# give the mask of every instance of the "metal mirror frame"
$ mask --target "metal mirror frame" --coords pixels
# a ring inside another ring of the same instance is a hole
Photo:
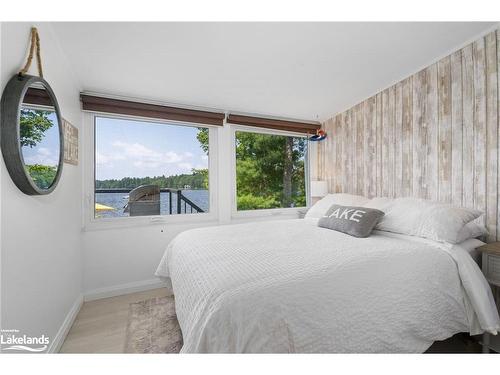
[[[28,195],[45,195],[51,193],[57,185],[60,179],[63,167],[64,149],[64,139],[62,119],[59,106],[55,95],[49,84],[43,78],[29,75],[14,75],[7,84],[2,94],[0,109],[1,120],[0,124],[1,128],[1,148],[5,164],[10,175],[13,181],[22,192]],[[59,131],[59,141],[60,145],[59,154],[59,163],[55,178],[49,188],[43,189],[37,186],[26,170],[20,142],[20,111],[24,97],[29,87],[34,84],[39,84],[43,86],[52,101],[57,116]]]

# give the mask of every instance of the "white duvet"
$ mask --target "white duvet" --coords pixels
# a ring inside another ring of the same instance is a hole
[[[467,331],[477,335],[485,330],[496,333],[500,326],[498,315],[487,283],[472,258],[462,248],[441,246],[434,242],[407,236],[376,232],[369,238],[357,238],[335,231],[317,227],[315,220],[299,219],[202,228],[182,232],[169,245],[156,273],[160,277],[170,279],[175,297],[177,315],[184,341],[182,352],[324,352],[424,352],[434,341],[446,339],[456,333]]]

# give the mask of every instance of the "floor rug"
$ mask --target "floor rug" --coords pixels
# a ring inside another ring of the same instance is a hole
[[[182,334],[177,319],[175,311],[175,304],[173,295],[168,297],[154,298],[139,302],[130,304],[124,351],[127,353],[179,353],[182,346]]]
[[[182,346],[182,334],[176,317],[174,296],[166,296],[168,297],[154,298],[139,302],[130,304],[129,311],[125,343],[125,353],[179,353]],[[478,343],[465,334],[458,334],[444,341],[436,342],[428,349],[426,353],[481,353],[481,347]]]

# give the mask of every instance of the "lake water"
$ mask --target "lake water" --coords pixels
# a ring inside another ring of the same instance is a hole
[[[123,217],[129,216],[129,214],[124,212],[124,208],[128,201],[128,193],[95,193],[95,202],[101,204],[115,208],[113,210],[96,212],[96,217],[102,218]],[[198,206],[205,212],[209,211],[209,190],[182,190],[182,194]],[[165,192],[160,192],[160,209],[161,215],[169,215],[169,193]],[[177,211],[177,194],[172,193],[172,211],[175,215]]]

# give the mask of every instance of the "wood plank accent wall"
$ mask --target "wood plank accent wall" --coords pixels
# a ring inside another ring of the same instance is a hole
[[[500,31],[497,30],[430,66],[324,122],[323,127],[328,133],[328,139],[318,144],[318,179],[327,180],[330,192],[342,192],[372,196],[405,197],[409,196],[441,201],[467,207],[474,207],[486,212],[482,220],[490,231],[489,241],[500,240],[500,202],[498,195],[500,184],[499,161],[499,137]]]

